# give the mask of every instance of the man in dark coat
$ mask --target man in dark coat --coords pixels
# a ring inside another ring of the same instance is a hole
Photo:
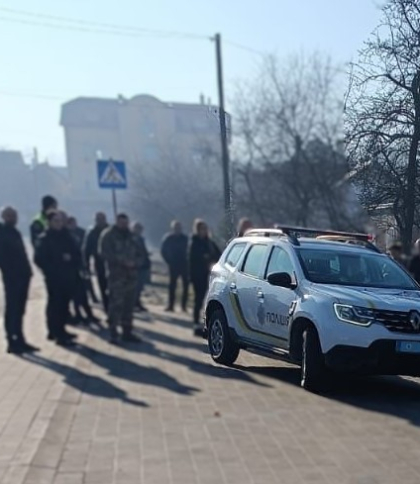
[[[95,219],[95,223],[94,227],[90,229],[85,238],[83,246],[83,252],[84,260],[88,270],[90,270],[91,259],[93,258],[95,271],[101,295],[102,301],[105,311],[108,309],[108,295],[107,278],[105,262],[99,252],[99,242],[101,235],[108,227],[107,219],[105,214],[101,212],[97,212]]]
[[[190,276],[195,295],[193,321],[194,325],[194,334],[200,336],[202,332],[202,325],[200,321],[200,315],[209,284],[209,278],[212,267],[219,260],[221,253],[217,246],[210,236],[207,224],[202,219],[197,219],[194,223],[194,232],[191,243],[189,255]]]
[[[92,284],[89,273],[85,266],[84,261],[82,261],[81,269],[79,274],[79,278],[73,300],[76,317],[77,322],[81,322],[87,324],[91,322],[98,323],[99,319],[94,315],[88,300],[88,291],[92,295],[93,293],[93,300],[97,302],[96,296]],[[78,226],[76,217],[70,216],[67,221],[67,228],[80,251],[82,250],[86,232],[84,229]],[[85,311],[85,317],[82,316],[81,310]]]
[[[172,312],[174,308],[176,287],[178,279],[181,278],[183,286],[182,301],[182,309],[186,312],[188,295],[188,285],[189,281],[188,274],[188,239],[187,235],[183,234],[181,222],[176,221],[171,222],[171,232],[166,235],[163,240],[161,250],[162,257],[168,265],[170,278],[169,287],[169,298],[166,310]]]
[[[48,339],[55,340],[57,344],[67,346],[71,344],[75,336],[67,332],[65,327],[69,314],[69,303],[75,291],[78,280],[78,272],[81,266],[81,254],[68,230],[64,226],[63,215],[58,212],[50,212],[47,217],[50,226],[45,233],[41,235],[35,251],[35,262],[44,274],[48,296],[47,311]]]
[[[4,317],[5,329],[8,342],[8,352],[18,354],[25,352],[33,352],[39,349],[31,345],[26,342],[23,333],[23,321],[32,272],[21,234],[16,227],[18,220],[18,215],[16,210],[11,207],[8,207],[2,210],[2,218],[4,223],[0,227],[0,268],[2,272],[5,295],[5,313]]]

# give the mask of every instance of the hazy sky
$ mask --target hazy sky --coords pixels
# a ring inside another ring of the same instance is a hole
[[[41,157],[61,164],[65,162],[63,134],[59,125],[60,103],[78,96],[115,97],[120,93],[128,97],[142,93],[152,94],[163,100],[197,102],[201,91],[215,101],[217,97],[213,43],[204,38],[164,38],[154,35],[135,36],[107,35],[92,31],[90,25],[74,24],[75,30],[52,28],[58,22],[42,17],[46,15],[158,30],[169,30],[208,36],[220,31],[224,40],[264,52],[275,52],[282,57],[294,52],[319,50],[327,53],[340,63],[350,60],[379,20],[378,0],[88,0],[0,0],[0,147],[22,150],[26,156],[37,145]],[[252,77],[260,59],[259,55],[225,43],[223,47],[227,109],[237,80]],[[40,16],[13,13],[9,9],[36,14]]]

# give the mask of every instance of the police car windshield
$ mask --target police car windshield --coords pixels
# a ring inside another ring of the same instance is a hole
[[[415,290],[419,289],[416,283],[411,278],[398,264],[388,257],[371,252],[355,252],[335,250],[321,250],[301,248],[298,251],[300,261],[306,277],[309,280],[316,283],[393,289],[410,290]]]

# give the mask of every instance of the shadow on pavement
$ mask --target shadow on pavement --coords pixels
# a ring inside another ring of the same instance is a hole
[[[159,357],[163,359],[186,367],[191,371],[205,376],[219,378],[227,380],[234,380],[257,385],[263,387],[271,388],[271,386],[265,383],[260,382],[256,380],[246,372],[233,367],[219,366],[213,365],[210,361],[206,363],[184,355],[178,355],[155,347],[152,341],[145,341],[140,345],[130,345],[124,348],[128,351],[144,354],[148,354]],[[205,349],[204,345],[200,345],[201,350]],[[157,341],[161,342],[157,337]],[[201,354],[205,354],[203,350]]]
[[[374,412],[386,414],[407,420],[416,426],[420,426],[420,414],[419,410],[420,396],[420,385],[416,382],[397,377],[344,377],[335,384],[332,392],[325,396],[337,401]]]
[[[195,342],[187,339],[183,340],[148,328],[142,327],[140,334],[144,337],[160,343],[175,346],[180,348],[191,349],[203,352],[205,348],[205,344],[203,339],[199,338]],[[109,341],[109,333],[107,329],[103,327],[99,328],[91,327],[90,329],[93,334],[107,342]]]
[[[29,362],[38,365],[62,375],[65,384],[87,394],[97,397],[114,399],[118,399],[125,403],[136,406],[145,407],[150,407],[147,403],[130,398],[126,392],[106,380],[96,376],[84,373],[76,368],[33,354],[25,356],[24,359]]]
[[[420,426],[420,383],[394,376],[371,376],[359,377],[348,375],[337,376],[330,390],[321,396],[325,398],[373,412],[385,414],[406,420],[417,426]],[[235,368],[284,382],[299,387],[300,383],[300,367],[278,367],[274,366],[258,367],[246,367],[235,364]]]
[[[182,395],[190,396],[199,391],[199,389],[190,386],[184,385],[171,376],[159,369],[154,367],[143,366],[122,357],[102,352],[98,350],[82,344],[67,349],[77,352],[90,360],[95,364],[106,370],[111,376],[135,383],[159,387],[164,388],[175,393]],[[127,349],[129,345],[123,348]],[[144,344],[140,345],[144,348]]]
[[[196,350],[203,354],[205,347],[205,341],[201,338],[196,338],[196,341],[192,341],[187,339],[183,340],[163,333],[146,328],[143,328],[141,334],[145,337],[153,341],[164,344],[174,346],[181,348]]]
[[[174,313],[155,314],[151,313],[153,316],[158,318],[160,322],[162,322],[166,324],[178,326],[186,329],[193,330],[193,324],[191,318],[193,318],[186,313],[183,314],[179,313],[178,314],[179,317],[174,317]]]

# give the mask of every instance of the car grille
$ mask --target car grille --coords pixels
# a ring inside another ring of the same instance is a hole
[[[390,331],[394,332],[405,333],[419,333],[420,331],[414,329],[409,320],[409,312],[401,312],[381,310],[374,310],[375,318],[375,322],[382,324]]]

